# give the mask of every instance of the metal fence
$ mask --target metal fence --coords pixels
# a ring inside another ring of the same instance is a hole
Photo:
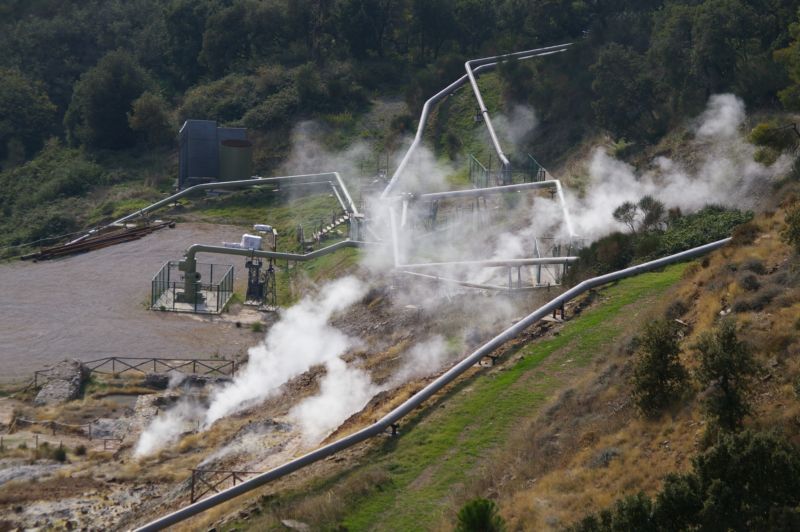
[[[197,271],[200,275],[200,280],[195,283],[196,288],[191,298],[187,300],[184,293],[185,286],[183,272],[178,271],[178,261],[167,261],[151,281],[151,295],[150,308],[154,310],[208,314],[217,314],[221,313],[233,294],[234,273],[232,265],[197,264]]]
[[[486,166],[471,154],[468,159],[469,179],[474,188],[486,188],[492,186],[510,185],[543,181],[547,179],[547,171],[534,157],[529,154],[520,159],[513,159],[509,168],[504,168],[500,166],[493,168],[494,159],[490,156]]]

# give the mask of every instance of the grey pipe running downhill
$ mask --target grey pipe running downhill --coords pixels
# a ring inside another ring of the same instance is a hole
[[[215,494],[153,521],[136,530],[143,532],[157,531],[185,520],[208,509],[246,493],[384,432],[466,371],[506,342],[516,337],[530,326],[577,296],[602,285],[703,255],[727,244],[731,239],[727,238],[679,253],[586,280],[563,293],[502,332],[479,348],[375,423],[356,432],[252,478],[238,485]]]
[[[99,228],[92,229],[86,234],[69,243],[78,242],[91,235],[101,230],[109,228],[143,216],[148,213],[168,205],[182,198],[204,190],[221,190],[252,187],[269,184],[286,184],[313,185],[323,183],[329,183],[334,187],[338,187],[344,197],[344,202],[343,206],[348,214],[359,216],[358,210],[338,172],[328,172],[324,173],[274,177],[265,178],[259,177],[243,180],[217,182],[198,184],[180,191],[166,198],[134,212]]]
[[[492,65],[513,59],[524,59],[549,55],[566,51],[573,43],[567,43],[534,50],[514,53],[501,56],[497,56],[480,59],[476,59],[465,62],[465,69],[476,99],[484,122],[486,126],[497,155],[501,162],[504,170],[509,170],[510,163],[501,146],[495,131],[489,114],[478,86],[475,74],[478,73],[478,68],[473,69],[473,67],[481,67],[488,65]],[[535,51],[537,55],[529,55]]]
[[[427,120],[432,106],[447,97],[480,72],[493,68],[500,63],[511,59],[522,60],[559,53],[567,50],[573,43],[567,43],[558,45],[474,60],[470,62],[477,67],[473,69],[468,68],[468,73],[455,81],[427,100],[423,106],[415,138],[409,148],[380,197],[385,200],[394,188],[400,175],[404,172],[409,160],[421,142],[424,130],[427,124]]]

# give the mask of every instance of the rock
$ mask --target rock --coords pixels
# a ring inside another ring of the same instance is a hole
[[[34,400],[34,404],[38,406],[57,404],[64,403],[76,399],[80,394],[82,386],[89,375],[89,370],[78,360],[73,359],[62,361],[51,368],[47,370],[48,380],[41,389]]]
[[[589,467],[594,468],[604,468],[608,467],[611,461],[616,458],[620,456],[620,450],[614,447],[610,447],[601,451],[589,461]]]
[[[146,373],[144,380],[144,386],[156,389],[161,390],[167,389],[170,381],[170,375],[165,373]]]
[[[280,521],[285,527],[291,530],[295,530],[303,532],[311,531],[311,527],[307,524],[296,520],[288,519],[284,519]]]

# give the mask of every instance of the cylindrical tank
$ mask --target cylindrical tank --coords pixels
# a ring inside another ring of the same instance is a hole
[[[221,141],[219,154],[220,180],[224,181],[248,179],[251,175],[252,143],[247,140],[230,139]]]

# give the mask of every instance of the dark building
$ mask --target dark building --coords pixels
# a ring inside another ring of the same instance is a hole
[[[216,121],[204,120],[187,120],[180,129],[179,134],[180,151],[178,188],[182,189],[199,183],[223,180],[244,179],[249,177],[249,164],[252,146],[247,139],[246,128],[234,128],[218,127]],[[226,151],[224,157],[226,164],[221,167],[220,160],[221,149]]]

